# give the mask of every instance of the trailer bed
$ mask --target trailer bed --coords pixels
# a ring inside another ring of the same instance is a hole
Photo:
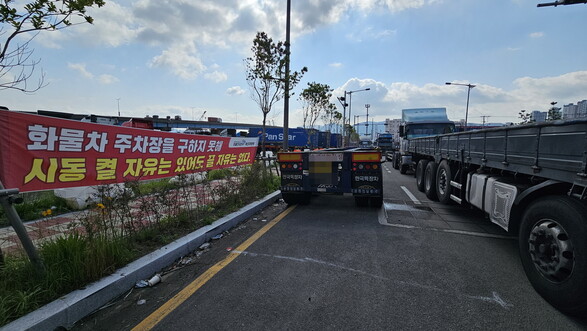
[[[496,128],[426,137],[413,139],[408,150],[412,153],[433,156],[437,159],[443,158],[500,170],[582,185],[587,185],[587,120],[579,121],[562,121]]]

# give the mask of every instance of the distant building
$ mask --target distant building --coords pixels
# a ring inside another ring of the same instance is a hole
[[[562,112],[563,117],[562,118],[566,120],[567,119],[571,120],[569,119],[583,118],[587,117],[587,100],[581,100],[583,101],[579,101],[576,106],[572,103],[563,106],[563,114]]]
[[[578,117],[587,117],[587,100],[581,100],[583,101],[579,101],[577,105],[577,113]]]
[[[395,138],[399,137],[399,129],[401,121],[401,119],[397,119],[389,120],[391,119],[386,119],[385,122],[385,132],[393,134]]]
[[[562,111],[562,118],[566,120],[567,119],[572,119],[577,117],[577,112],[578,106],[573,104],[574,103],[569,103],[571,104],[564,105]]]
[[[531,120],[533,120],[535,122],[545,122],[547,117],[548,112],[543,112],[536,110],[531,112]]]

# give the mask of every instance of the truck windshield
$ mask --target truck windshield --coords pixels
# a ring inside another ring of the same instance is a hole
[[[429,136],[433,135],[450,133],[454,132],[455,127],[454,123],[425,123],[421,124],[413,124],[407,125],[406,135],[409,140],[413,138]]]
[[[388,144],[393,143],[393,138],[379,138],[378,141],[378,143],[382,144],[383,143]]]

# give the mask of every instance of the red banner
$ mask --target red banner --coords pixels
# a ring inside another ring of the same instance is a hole
[[[15,112],[0,110],[0,179],[6,189],[18,188],[21,192],[45,190],[70,187],[110,184],[139,179],[151,179],[169,177],[181,174],[199,172],[253,163],[259,138],[240,138],[172,133],[152,130],[97,124]]]

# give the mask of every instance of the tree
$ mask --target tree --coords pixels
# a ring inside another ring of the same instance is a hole
[[[337,128],[342,120],[343,114],[338,111],[334,109],[331,111],[326,111],[322,118],[326,127],[328,131],[332,132],[334,128],[332,127]]]
[[[262,150],[264,156],[265,154],[265,133],[267,116],[271,110],[274,104],[283,98],[285,94],[285,67],[290,55],[286,53],[285,43],[280,41],[276,43],[264,32],[258,32],[253,42],[252,50],[253,56],[245,59],[246,71],[246,78],[251,90],[251,97],[259,106],[263,114],[262,131]],[[298,72],[289,73],[289,84],[291,90],[308,70],[305,66]]]
[[[519,117],[522,121],[518,124],[525,124],[535,122],[534,118],[533,120],[531,114],[532,113],[527,113],[526,110],[521,110],[519,113]]]
[[[548,111],[547,117],[547,121],[551,121],[558,120],[562,119],[562,115],[560,111],[561,108],[560,107],[556,107],[554,106],[558,103],[554,101],[549,104],[551,104],[551,108]]]
[[[330,117],[332,113],[336,110],[336,106],[329,101],[332,97],[332,90],[329,85],[312,82],[308,83],[308,87],[303,90],[299,98],[303,105],[303,127],[308,131],[308,145],[310,145],[311,140],[311,136],[314,132],[315,124],[318,118],[325,116]]]
[[[42,72],[36,85],[29,88],[28,80],[32,77],[36,67],[41,61],[32,58],[33,51],[30,47],[30,43],[39,32],[44,30],[51,31],[59,30],[75,24],[88,23],[93,23],[93,18],[87,14],[87,9],[96,6],[101,7],[105,4],[105,0],[35,0],[22,6],[21,4],[14,4],[15,0],[4,0],[0,6],[0,37],[7,37],[0,41],[0,89],[14,89],[26,92],[34,92],[45,86],[44,81],[44,73]],[[26,41],[22,43],[15,41],[21,36],[27,37]],[[81,22],[71,22],[74,17],[81,18]]]

